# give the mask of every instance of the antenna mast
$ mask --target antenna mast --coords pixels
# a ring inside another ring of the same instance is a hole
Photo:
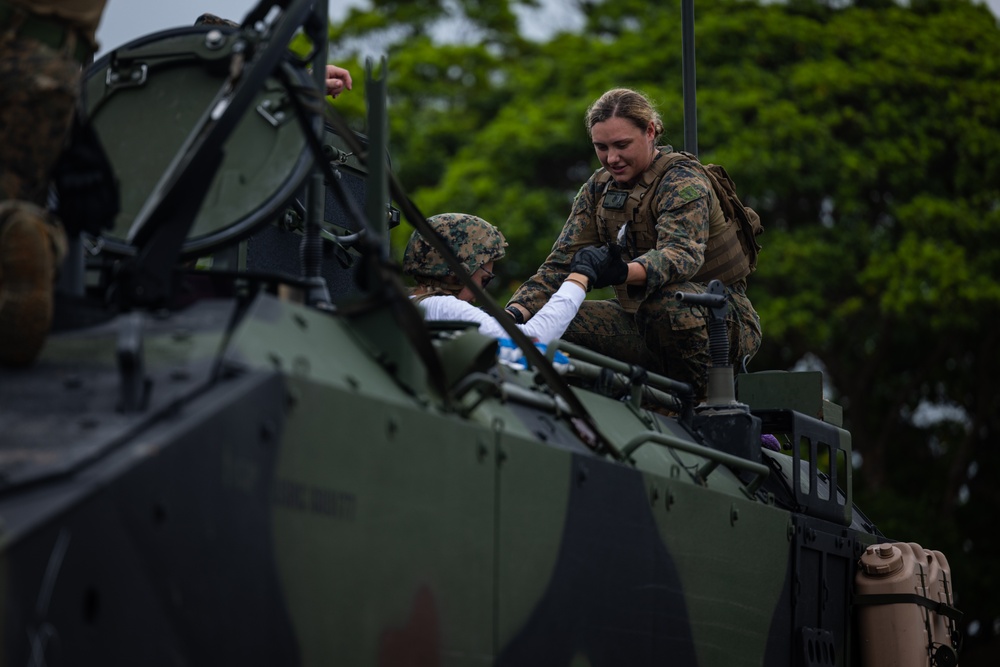
[[[684,150],[698,156],[696,91],[695,54],[694,19],[694,0],[682,0],[682,84],[684,123]]]

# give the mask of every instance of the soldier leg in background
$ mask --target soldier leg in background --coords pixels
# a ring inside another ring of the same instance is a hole
[[[4,200],[0,212],[0,364],[18,366],[30,364],[40,351],[51,324],[54,277],[66,243],[62,227],[44,211],[52,169],[66,143],[79,90],[80,66],[70,58],[33,39],[17,37],[8,33],[0,34],[0,188]]]
[[[34,205],[19,201],[0,202],[0,364],[13,367],[26,366],[34,361],[41,349],[51,324],[53,313],[53,288],[58,264],[65,252],[65,237],[57,226],[46,222],[48,218],[44,210]]]

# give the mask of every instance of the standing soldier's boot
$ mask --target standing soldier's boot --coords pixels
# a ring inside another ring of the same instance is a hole
[[[40,352],[51,325],[53,312],[53,292],[57,266],[65,252],[65,236],[62,228],[49,223],[45,211],[35,205],[19,201],[0,202],[0,366],[21,367],[31,364]]]

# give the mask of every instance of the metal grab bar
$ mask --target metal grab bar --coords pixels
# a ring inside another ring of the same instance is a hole
[[[637,435],[627,442],[621,450],[624,457],[628,458],[643,445],[650,442],[677,449],[709,459],[709,462],[701,466],[698,471],[698,475],[704,480],[720,463],[729,466],[748,471],[756,475],[753,481],[744,487],[746,493],[752,498],[771,470],[765,465],[678,438],[668,434],[653,432],[646,432]]]
[[[679,402],[682,421],[689,422],[693,415],[694,397],[693,389],[690,385],[646,370],[640,367],[612,358],[579,345],[569,343],[561,339],[550,341],[546,351],[547,358],[552,361],[557,351],[563,351],[571,357],[588,363],[600,368],[605,368],[621,375],[624,383],[631,388],[631,401],[636,408],[640,408],[642,387],[635,384],[635,372],[641,373],[641,380],[639,384],[651,389],[657,389],[677,398]],[[670,406],[670,402],[663,405]]]
[[[547,346],[546,355],[550,360],[554,358],[556,351],[564,351],[571,356],[608,369],[629,377],[635,367],[627,363],[593,351],[588,348],[567,342],[561,339],[555,339]],[[645,382],[648,386],[684,396],[689,396],[694,392],[688,384],[647,371]]]

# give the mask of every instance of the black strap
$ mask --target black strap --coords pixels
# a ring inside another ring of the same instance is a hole
[[[524,324],[525,320],[524,316],[520,309],[513,306],[509,306],[504,310],[509,313],[510,313],[516,324]]]
[[[119,183],[113,167],[92,124],[78,105],[75,110],[68,145],[62,152],[53,170],[52,180],[57,202],[56,211],[71,237],[86,232],[97,237],[105,229],[111,227],[120,211]]]
[[[854,596],[854,604],[861,605],[918,604],[936,613],[947,617],[957,622],[961,621],[963,613],[950,605],[932,600],[923,596],[915,594],[870,594]]]

